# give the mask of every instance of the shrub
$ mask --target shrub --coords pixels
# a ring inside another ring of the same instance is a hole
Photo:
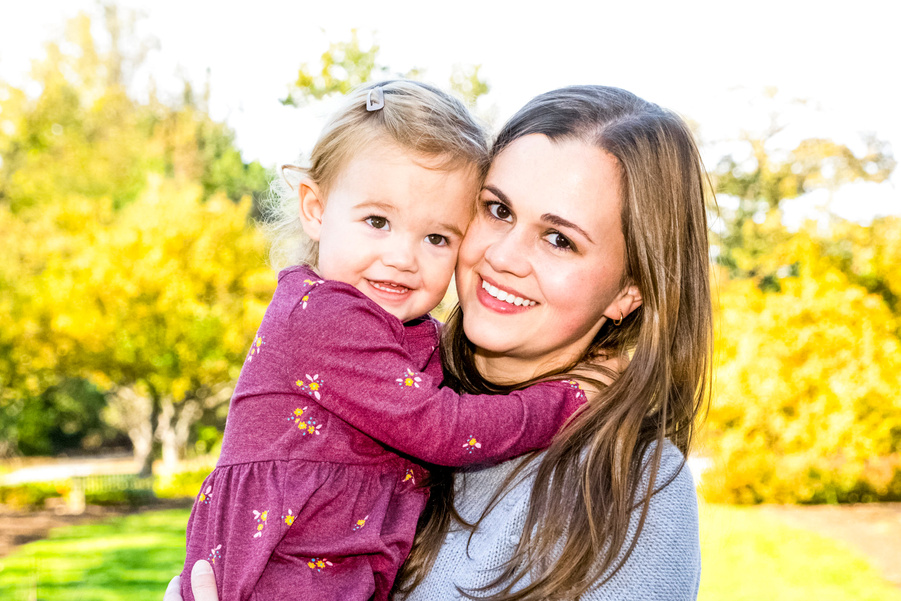
[[[168,476],[157,476],[154,486],[154,491],[157,497],[162,498],[193,498],[197,496],[201,488],[202,483],[209,474],[211,470],[210,468],[203,468],[203,469],[181,472]]]
[[[901,500],[901,343],[896,333],[900,325],[882,297],[852,283],[825,258],[818,257],[815,243],[799,235],[794,238],[787,262],[798,261],[797,274],[780,280],[777,291],[763,292],[754,280],[727,280],[720,284],[716,382],[704,443],[714,462],[702,481],[703,492],[708,501],[744,503],[823,503]]]
[[[66,482],[40,482],[38,483],[29,483],[16,485],[0,486],[0,503],[7,505],[15,509],[34,509],[43,507],[45,499],[66,496],[70,489]]]

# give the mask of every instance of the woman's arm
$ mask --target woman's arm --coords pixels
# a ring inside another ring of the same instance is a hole
[[[697,597],[700,580],[701,564],[696,490],[692,476],[686,463],[677,474],[683,456],[671,443],[666,442],[655,487],[657,490],[675,474],[673,481],[653,495],[643,528],[632,553],[620,570],[606,583],[585,593],[581,598],[587,601],[611,601],[623,599],[681,601],[694,601]],[[634,533],[641,509],[635,509],[630,526],[630,540]]]

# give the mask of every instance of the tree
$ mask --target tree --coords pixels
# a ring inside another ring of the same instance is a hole
[[[308,103],[312,100],[319,100],[334,94],[346,94],[354,88],[372,79],[374,74],[383,74],[388,71],[387,67],[377,64],[378,45],[373,44],[367,49],[361,48],[357,30],[352,28],[350,41],[331,43],[328,49],[322,54],[318,65],[302,64],[299,69],[298,76],[289,93],[281,103],[292,106],[300,106]]]
[[[72,402],[81,403],[83,412],[97,413],[92,385],[101,386],[111,405],[100,413],[130,435],[140,456],[151,460],[154,438],[162,439],[168,463],[183,448],[199,409],[219,404],[241,361],[234,339],[218,330],[227,342],[210,340],[219,326],[240,337],[247,327],[242,316],[255,309],[254,294],[267,295],[262,284],[241,303],[229,305],[234,321],[197,309],[203,319],[170,323],[151,309],[160,296],[150,277],[128,282],[131,267],[124,252],[155,223],[157,241],[170,229],[194,238],[163,249],[147,237],[134,264],[172,267],[171,281],[189,279],[209,286],[194,306],[221,307],[232,294],[248,293],[243,279],[251,261],[263,271],[262,242],[247,231],[248,196],[266,190],[266,171],[257,163],[245,163],[235,145],[233,131],[207,114],[208,90],[198,99],[187,81],[180,102],[162,102],[154,93],[148,103],[130,98],[127,87],[151,43],[141,44],[138,52],[127,55],[121,42],[132,22],[107,5],[104,10],[106,40],[94,39],[91,16],[82,13],[68,24],[65,41],[48,43],[46,56],[35,64],[32,75],[42,92],[35,97],[0,81],[0,237],[0,322],[0,453],[55,451],[52,440],[75,442],[36,422],[34,408],[43,406],[48,414],[67,415]],[[207,236],[217,232],[233,236],[244,253],[232,266],[220,266],[215,257],[188,257],[221,267],[221,277],[239,280],[211,280],[166,255],[200,245],[216,246]],[[176,364],[184,373],[178,378],[157,349],[164,339],[200,344],[196,357]],[[148,203],[162,192],[184,207],[158,203],[168,214],[154,214]],[[152,369],[160,371],[157,380],[145,375]],[[94,428],[85,421],[85,441]],[[173,221],[184,217],[195,229]]]
[[[188,441],[189,428],[205,409],[229,400],[223,392],[237,377],[244,355],[274,287],[274,279],[265,264],[261,236],[247,220],[250,199],[234,204],[221,194],[203,201],[200,187],[159,179],[133,203],[117,212],[108,205],[106,223],[78,232],[78,250],[62,261],[49,261],[39,278],[45,299],[52,304],[52,330],[56,346],[78,349],[70,367],[109,393],[111,407],[106,415],[117,425],[127,431],[147,468],[153,433],[161,439],[166,468],[173,468]]]
[[[844,184],[860,180],[878,182],[886,181],[896,165],[885,142],[869,135],[865,140],[866,150],[860,157],[847,146],[827,139],[805,139],[789,152],[779,152],[770,144],[783,128],[774,121],[763,135],[744,135],[742,139],[748,150],[747,158],[738,159],[732,154],[723,157],[711,174],[718,194],[730,195],[738,206],[724,214],[725,231],[718,236],[718,262],[728,268],[733,275],[759,275],[757,260],[766,254],[768,247],[779,238],[781,227],[781,207],[784,202],[818,189],[836,190]]]
[[[714,457],[714,469],[705,479],[709,499],[733,502],[836,502],[901,499],[901,346],[899,319],[881,297],[853,280],[841,256],[831,251],[837,238],[822,238],[811,228],[790,236],[775,246],[761,262],[796,266],[780,275],[776,289],[761,287],[758,279],[723,277],[720,283],[716,380],[718,384],[708,422],[707,444]],[[834,234],[842,237],[844,226]]]
[[[379,46],[373,42],[367,49],[361,46],[357,30],[352,28],[349,41],[332,42],[326,51],[321,54],[318,64],[305,63],[300,66],[297,78],[282,103],[291,106],[303,106],[315,100],[319,100],[337,94],[346,94],[363,83],[387,77],[392,70],[378,61]],[[464,65],[454,65],[449,88],[470,106],[474,106],[479,97],[489,92],[491,86],[479,76],[480,66]],[[417,80],[423,77],[424,71],[415,67],[397,76]]]

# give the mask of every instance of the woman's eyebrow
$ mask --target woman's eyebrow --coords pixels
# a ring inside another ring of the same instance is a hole
[[[483,189],[487,190],[496,196],[498,199],[507,204],[510,204],[510,200],[501,190],[494,186],[490,185],[485,185]]]
[[[568,228],[572,229],[578,232],[588,240],[589,242],[594,243],[592,239],[587,232],[577,225],[557,215],[546,213],[540,218],[544,221],[556,226]]]

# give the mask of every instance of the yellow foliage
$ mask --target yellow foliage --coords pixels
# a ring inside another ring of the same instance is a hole
[[[14,260],[3,263],[14,267],[3,276],[7,282],[14,280],[18,300],[3,299],[2,310],[19,312],[17,344],[26,346],[32,362],[46,358],[50,369],[63,367],[69,375],[86,375],[105,388],[144,382],[157,394],[182,399],[200,387],[236,379],[247,348],[274,288],[274,276],[264,263],[264,241],[247,219],[250,199],[236,204],[220,195],[203,202],[199,185],[182,185],[156,178],[135,202],[115,213],[110,199],[87,200],[77,197],[47,207],[39,217],[26,222],[4,210],[0,215],[0,232],[12,234],[17,243],[1,251]],[[31,326],[38,337],[28,338],[26,330]]]
[[[822,254],[822,244],[803,231],[776,247],[767,259],[795,266],[798,275],[780,278],[781,291],[764,293],[752,279],[722,279],[719,290],[716,384],[706,443],[715,461],[706,492],[709,499],[743,502],[815,502],[872,498],[901,498],[901,341],[898,337],[899,321],[881,297],[852,282],[832,257]]]

